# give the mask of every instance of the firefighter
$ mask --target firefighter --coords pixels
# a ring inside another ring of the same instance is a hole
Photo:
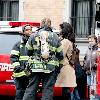
[[[51,24],[51,20],[48,18],[44,19],[46,20],[41,20],[45,22],[40,22],[42,23],[42,27],[41,28],[35,36],[31,35],[29,39],[26,45],[26,46],[28,50],[28,55],[33,57],[32,58],[33,63],[31,67],[32,74],[29,77],[29,83],[27,87],[24,95],[23,100],[36,100],[37,92],[38,87],[41,80],[42,80],[42,99],[40,100],[53,100],[53,88],[58,74],[60,69],[62,66],[63,54],[59,38],[58,38],[57,34],[52,32]],[[45,40],[45,38],[48,42],[47,44]],[[49,45],[49,49],[48,47]]]
[[[27,55],[26,50],[26,43],[29,37],[32,32],[32,27],[28,24],[26,24],[22,29],[23,33],[21,41],[17,42],[14,46],[11,51],[10,60],[13,67],[14,65],[14,69],[13,74],[15,82],[16,90],[16,95],[15,100],[22,100],[25,90],[28,84],[28,82],[29,80],[24,71],[26,63],[29,58]]]

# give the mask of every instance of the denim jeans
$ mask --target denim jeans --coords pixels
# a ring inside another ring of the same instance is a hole
[[[63,88],[62,94],[63,100],[81,100],[79,95],[77,87],[75,87],[73,91],[70,91],[70,87],[63,87],[62,90]]]
[[[77,87],[75,87],[73,92],[71,94],[71,100],[81,100],[79,94]]]
[[[89,92],[90,100],[98,100],[95,98],[96,94],[96,72],[94,71],[92,71],[90,75],[87,75],[87,83],[89,87]],[[94,95],[92,95],[93,92]],[[92,93],[91,94],[91,92],[92,92]]]

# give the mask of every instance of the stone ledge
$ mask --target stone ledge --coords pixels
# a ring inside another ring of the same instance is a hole
[[[88,38],[76,38],[76,43],[88,43]]]

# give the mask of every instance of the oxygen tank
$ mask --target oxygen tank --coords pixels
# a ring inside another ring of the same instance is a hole
[[[47,31],[43,31],[40,33],[40,37],[41,47],[41,57],[45,59],[48,59],[49,57],[49,51],[48,38],[49,33]]]

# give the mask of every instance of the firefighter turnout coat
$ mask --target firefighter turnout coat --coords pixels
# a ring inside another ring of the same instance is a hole
[[[13,75],[15,77],[19,77],[26,76],[25,72],[24,71],[26,63],[29,58],[27,55],[26,49],[26,45],[25,47],[27,40],[28,39],[23,36],[21,40],[22,41],[17,42],[14,46],[11,51],[10,58],[11,63],[14,68]]]
[[[33,35],[31,35],[26,45],[26,46],[28,50],[28,54],[30,57],[31,55],[33,59],[29,62],[33,63],[31,67],[32,72],[40,72],[49,73],[55,70],[56,66],[58,69],[60,65],[60,68],[63,64],[63,53],[60,41],[56,33],[54,33],[50,31],[48,31],[48,40],[47,40],[49,47],[49,58],[46,60],[42,59],[41,54],[41,47],[40,38],[40,34],[41,30],[39,30],[39,32],[37,34]]]

